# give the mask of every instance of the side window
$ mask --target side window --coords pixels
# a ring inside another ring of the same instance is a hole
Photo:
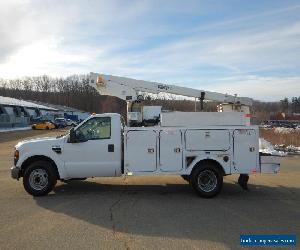
[[[90,119],[83,124],[78,128],[76,129],[75,134],[76,132],[76,137],[80,140],[90,140],[105,139],[109,139],[111,136],[111,118],[109,117],[95,117]]]

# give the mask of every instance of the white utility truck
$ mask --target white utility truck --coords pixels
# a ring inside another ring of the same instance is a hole
[[[108,113],[92,115],[76,127],[71,129],[68,134],[54,138],[34,139],[20,142],[15,146],[14,165],[11,169],[12,178],[17,179],[23,177],[23,184],[26,191],[30,194],[36,196],[45,195],[51,191],[58,180],[84,179],[90,177],[146,176],[171,175],[179,175],[189,182],[195,191],[202,197],[209,198],[218,194],[222,188],[223,176],[233,174],[240,174],[239,183],[243,188],[247,188],[248,175],[254,173],[278,173],[280,164],[271,156],[263,156],[259,154],[259,134],[258,127],[249,125],[249,107],[251,99],[180,87],[119,77],[102,75],[91,73],[89,82],[102,94],[116,96],[128,102],[128,113],[134,102],[139,101],[139,97],[142,92],[157,93],[163,92],[196,98],[202,100],[212,100],[220,102],[227,107],[232,106],[233,112],[179,112],[161,113],[159,125],[148,127],[127,127],[120,114]]]

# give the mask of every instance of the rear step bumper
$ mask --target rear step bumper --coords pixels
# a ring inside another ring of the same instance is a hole
[[[280,157],[268,155],[260,155],[260,165],[261,173],[266,173],[275,174],[279,172],[280,168]]]

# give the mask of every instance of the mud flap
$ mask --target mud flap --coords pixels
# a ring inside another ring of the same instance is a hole
[[[248,186],[247,184],[249,179],[249,175],[247,174],[240,174],[238,181],[239,186],[240,185],[243,190],[248,190]]]

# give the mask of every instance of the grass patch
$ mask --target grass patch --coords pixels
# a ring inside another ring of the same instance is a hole
[[[283,129],[273,128],[271,129],[260,129],[260,137],[261,137],[275,145],[276,144],[283,144],[287,146],[289,145],[300,146],[300,130],[298,129]]]

